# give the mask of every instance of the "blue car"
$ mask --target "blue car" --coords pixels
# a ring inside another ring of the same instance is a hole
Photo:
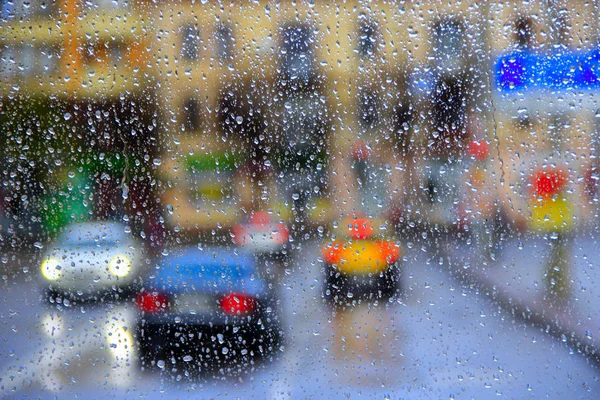
[[[229,248],[204,248],[190,247],[172,251],[170,255],[164,257],[155,272],[146,278],[136,300],[139,313],[137,332],[140,360],[143,368],[153,368],[170,369],[174,364],[185,365],[189,370],[201,372],[229,365],[238,370],[245,365],[250,365],[259,357],[272,354],[278,349],[281,339],[280,324],[276,297],[269,281],[252,254]]]

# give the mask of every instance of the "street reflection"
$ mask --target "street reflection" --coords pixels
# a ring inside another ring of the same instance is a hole
[[[397,309],[398,305],[389,305],[384,303],[377,305],[361,304],[344,310],[334,311],[332,316],[333,344],[333,352],[335,356],[335,362],[340,364],[351,376],[355,376],[357,385],[361,383],[368,383],[379,379],[388,380],[385,370],[394,365],[396,369],[403,364],[402,355],[402,348],[406,342],[405,331],[395,319],[401,319]],[[367,371],[374,366],[376,372],[370,376]]]

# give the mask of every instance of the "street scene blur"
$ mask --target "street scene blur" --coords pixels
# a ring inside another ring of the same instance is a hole
[[[37,398],[363,398],[406,399],[410,398],[600,398],[600,255],[598,251],[600,226],[600,3],[582,0],[486,1],[335,1],[294,0],[241,2],[170,0],[0,0],[0,398]]]

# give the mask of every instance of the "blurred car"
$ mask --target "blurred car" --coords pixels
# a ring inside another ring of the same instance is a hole
[[[323,249],[323,257],[326,267],[325,286],[324,291],[325,299],[334,305],[348,305],[356,301],[382,300],[397,297],[401,294],[401,272],[399,264],[400,252],[399,245],[388,238],[375,236],[371,221],[359,218],[349,222],[347,232],[343,232],[344,240],[336,240],[325,245]]]
[[[188,247],[176,250],[162,260],[156,271],[145,283],[136,300],[140,313],[137,330],[142,368],[153,367],[165,368],[165,361],[186,363],[195,371],[203,371],[232,362],[238,368],[262,355],[272,354],[281,339],[281,335],[276,296],[252,254],[224,248],[206,248]]]
[[[290,234],[286,225],[282,222],[278,222],[267,212],[253,212],[247,222],[234,226],[232,230],[233,242],[238,245],[255,254],[263,254],[277,256],[283,256],[287,255],[289,251],[287,246]]]
[[[66,227],[63,232],[54,242],[50,244],[42,259],[40,270],[43,284],[50,292],[75,298],[83,298],[110,293],[119,294],[132,290],[141,270],[144,260],[144,253],[143,246],[129,234],[126,226],[122,223],[106,221],[94,221],[74,224]]]

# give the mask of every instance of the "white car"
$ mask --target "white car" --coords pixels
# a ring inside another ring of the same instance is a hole
[[[250,217],[247,223],[238,224],[232,230],[232,239],[235,244],[243,247],[250,252],[257,254],[283,255],[289,253],[288,244],[290,234],[285,223],[277,222],[268,212],[255,212]]]
[[[41,275],[45,286],[54,293],[82,296],[96,295],[121,289],[130,289],[135,279],[139,276],[144,259],[143,245],[132,237],[125,225],[117,222],[98,221],[74,224],[66,228],[64,233],[57,238],[49,247],[42,259],[41,266]]]

